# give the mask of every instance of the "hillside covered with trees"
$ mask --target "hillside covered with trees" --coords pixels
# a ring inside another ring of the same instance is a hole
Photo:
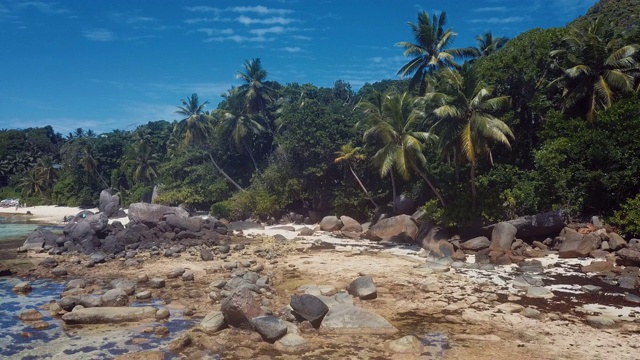
[[[176,101],[176,121],[153,121],[132,131],[115,130],[101,135],[80,127],[70,134],[55,133],[52,127],[0,131],[0,198],[20,198],[27,204],[96,205],[101,189],[113,188],[127,204],[138,201],[158,184],[157,202],[210,211],[213,215],[231,218],[279,218],[290,212],[313,217],[331,212],[363,219],[397,211],[395,198],[403,195],[425,210],[426,218],[447,226],[462,226],[495,221],[562,208],[571,216],[601,215],[627,233],[640,234],[640,44],[637,20],[640,2],[634,0],[602,1],[565,28],[533,29],[510,40],[483,33],[474,48],[453,48],[454,35],[444,13],[434,17],[421,11],[407,29],[406,39],[396,44],[408,61],[398,72],[404,80],[384,80],[355,90],[339,79],[331,89],[298,83],[282,84],[269,80],[267,66],[259,59],[248,59],[236,75],[243,85],[229,89],[215,109],[195,93]]]

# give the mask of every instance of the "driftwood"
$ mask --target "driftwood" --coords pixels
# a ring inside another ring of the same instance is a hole
[[[527,239],[557,236],[562,229],[566,226],[565,220],[566,218],[562,210],[540,214],[524,216],[510,221],[505,221],[516,227],[517,230],[516,237],[522,239]],[[482,228],[482,231],[490,234],[496,224],[492,224]]]

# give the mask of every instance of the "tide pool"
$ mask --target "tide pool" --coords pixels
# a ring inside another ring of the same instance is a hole
[[[52,231],[61,231],[63,227],[52,225],[45,225],[38,223],[31,222],[23,216],[0,216],[0,241],[23,238],[24,240],[34,230],[40,228],[48,229]]]

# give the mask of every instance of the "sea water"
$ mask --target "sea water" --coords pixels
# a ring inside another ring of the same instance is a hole
[[[53,231],[61,231],[63,227],[54,225],[45,225],[30,221],[23,216],[18,215],[16,216],[0,216],[0,241],[18,239],[26,239],[33,230],[40,229],[47,229]]]

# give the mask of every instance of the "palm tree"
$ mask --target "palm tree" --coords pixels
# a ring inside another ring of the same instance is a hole
[[[45,156],[40,158],[35,168],[34,167],[34,172],[39,178],[44,189],[47,194],[49,194],[53,187],[57,178],[57,173],[53,163],[53,160],[51,156]]]
[[[159,176],[157,168],[160,162],[158,159],[158,154],[152,153],[148,139],[145,138],[143,134],[139,134],[138,141],[134,142],[133,149],[132,158],[127,161],[127,165],[130,165],[133,169],[132,177],[135,182],[147,185],[153,184],[158,177]]]
[[[422,113],[414,108],[415,102],[411,95],[405,92],[401,94],[391,93],[385,96],[380,113],[368,112],[369,116],[368,128],[363,135],[365,143],[372,144],[376,141],[381,146],[372,158],[373,163],[379,168],[380,175],[384,176],[391,172],[393,168],[405,179],[409,179],[413,172],[423,178],[443,206],[445,205],[443,197],[422,169],[426,166],[427,162],[424,152],[425,143],[434,141],[435,137],[431,133],[416,130],[415,125],[421,118]],[[359,106],[367,109],[369,105],[363,104]]]
[[[26,172],[22,178],[19,186],[21,187],[25,196],[40,195],[44,193],[45,189],[41,179],[38,175],[34,169],[30,171]]]
[[[639,44],[625,44],[622,34],[616,33],[612,24],[606,24],[600,17],[590,22],[586,22],[581,25],[570,27],[569,33],[563,40],[564,48],[551,51],[550,55],[558,60],[558,64],[563,70],[562,75],[552,82],[563,90],[562,111],[576,110],[579,115],[592,122],[596,119],[598,110],[609,108],[621,92],[632,91],[639,66],[637,55],[640,48]]]
[[[236,78],[240,79],[245,83],[239,87],[239,89],[241,96],[245,101],[245,107],[246,113],[254,115],[263,113],[272,99],[271,96],[271,89],[264,84],[267,76],[267,71],[262,68],[260,57],[258,58],[244,61],[244,72],[239,72],[236,74]]]
[[[395,45],[405,49],[404,56],[414,58],[399,69],[398,74],[403,77],[413,74],[409,86],[412,89],[419,85],[418,95],[422,96],[427,92],[425,78],[435,73],[438,69],[443,68],[457,67],[459,65],[455,61],[455,57],[472,56],[470,49],[450,48],[456,35],[451,28],[444,29],[446,22],[446,13],[442,12],[438,18],[435,14],[431,20],[427,12],[422,11],[418,13],[418,24],[408,23],[415,38],[415,43],[407,42],[399,42]]]
[[[99,178],[107,189],[110,187],[99,171],[99,166],[98,162],[94,157],[92,153],[92,149],[89,143],[86,143],[82,150],[82,156],[79,161],[80,164],[87,174],[95,173]]]
[[[514,138],[512,131],[505,123],[490,113],[506,106],[509,102],[509,98],[505,96],[493,96],[493,87],[486,85],[478,79],[468,63],[465,63],[460,71],[449,69],[445,70],[441,75],[442,92],[435,92],[429,93],[424,97],[428,100],[432,100],[440,104],[432,112],[439,120],[433,126],[431,131],[439,136],[441,145],[445,152],[454,150],[464,155],[471,166],[472,208],[474,212],[477,207],[477,195],[475,175],[479,156],[487,155],[491,160],[490,141],[498,142],[510,148],[509,138]]]
[[[472,55],[474,58],[478,58],[491,55],[499,50],[505,46],[509,38],[503,37],[496,37],[494,38],[491,32],[487,32],[482,35],[476,36],[476,47],[471,48]]]
[[[186,117],[178,123],[174,129],[174,133],[182,139],[182,146],[199,146],[205,151],[215,168],[233,185],[239,190],[244,191],[244,189],[226,174],[213,158],[208,143],[214,133],[213,118],[208,114],[203,111],[208,103],[208,100],[201,104],[199,102],[198,96],[195,92],[191,97],[187,97],[187,100],[181,99],[183,106],[178,108],[175,112]]]
[[[337,156],[333,163],[345,163],[356,180],[368,199],[374,206],[377,210],[379,208],[378,204],[374,201],[371,195],[366,188],[360,179],[357,175],[353,168],[353,162],[366,159],[365,155],[360,153],[361,147],[355,147],[350,143],[349,143],[342,146],[340,150],[335,153]]]
[[[223,138],[231,138],[238,149],[243,148],[247,151],[253,163],[255,170],[258,171],[257,163],[252,153],[247,144],[246,137],[253,134],[258,134],[264,132],[265,128],[258,122],[254,118],[251,114],[245,113],[242,108],[243,103],[237,88],[233,88],[223,95],[226,103],[226,109],[215,110],[214,114],[218,119],[218,124],[216,129]]]

